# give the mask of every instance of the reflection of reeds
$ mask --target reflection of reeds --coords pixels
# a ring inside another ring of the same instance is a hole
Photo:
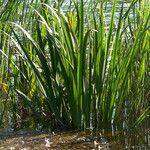
[[[2,72],[7,72],[7,83],[10,87],[10,98],[12,101],[12,111],[14,122],[18,120],[18,115],[22,116],[19,111],[18,104],[22,107],[32,111],[32,120],[29,126],[35,127],[38,121],[45,126],[58,127],[67,125],[76,128],[86,128],[91,126],[99,128],[109,128],[112,124],[121,124],[122,113],[124,109],[124,104],[126,99],[129,108],[128,113],[133,120],[132,125],[137,117],[133,116],[133,111],[135,115],[140,113],[141,107],[145,110],[139,118],[138,123],[142,121],[149,112],[149,108],[143,108],[144,100],[144,93],[146,89],[146,83],[149,79],[148,60],[150,44],[149,43],[149,12],[148,1],[142,5],[141,10],[133,10],[140,18],[140,22],[131,21],[130,14],[138,0],[133,1],[124,15],[123,12],[123,4],[120,10],[119,20],[114,28],[114,19],[116,4],[116,0],[113,3],[109,27],[105,25],[104,13],[103,11],[104,3],[99,3],[99,13],[93,11],[91,3],[89,5],[89,13],[85,13],[83,0],[79,2],[74,1],[74,10],[69,10],[64,13],[59,5],[54,8],[50,7],[49,3],[35,4],[31,3],[32,7],[28,7],[29,3],[17,3],[16,9],[18,13],[15,18],[14,13],[9,14],[6,6],[6,11],[2,12],[1,17],[2,23],[0,23],[1,30],[0,35],[1,50],[2,54],[0,64]],[[5,15],[9,15],[7,23]],[[43,115],[42,111],[47,113]]]

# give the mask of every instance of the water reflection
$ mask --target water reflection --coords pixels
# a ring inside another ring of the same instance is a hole
[[[129,132],[123,131],[113,131],[113,133],[105,130],[95,131],[88,129],[86,131],[82,132],[78,131],[56,132],[57,133],[51,132],[39,132],[30,130],[30,131],[25,130],[23,131],[14,132],[7,134],[0,133],[0,149],[10,149],[10,147],[14,147],[14,149],[30,149],[49,149],[53,150],[60,149],[64,150],[65,149],[72,149],[74,150],[79,149],[84,150],[82,149],[96,150],[100,149],[107,150],[147,150],[150,148],[150,128],[140,127],[138,129],[134,130],[130,130]]]
[[[121,0],[117,0],[115,10],[115,22],[117,22],[119,18],[119,15],[121,10],[122,2],[123,4],[123,12],[125,13],[129,7],[131,3],[131,0],[125,0],[127,1]],[[104,7],[105,5],[103,12],[104,10],[105,23],[108,24],[110,23],[111,14],[112,4],[113,6],[113,1],[111,0],[106,0],[104,3]],[[85,0],[84,7],[87,8],[88,12],[90,10],[89,7],[94,8],[92,9],[95,13],[96,11],[99,12],[100,6],[100,2],[103,2],[101,1],[97,2],[92,0]],[[74,8],[74,3],[73,5],[72,1],[68,1],[64,0],[64,2],[62,4],[62,10],[65,11],[65,12],[71,8],[72,10],[76,8]],[[141,6],[140,0],[138,1],[140,2],[136,4],[135,7],[139,8],[140,4]],[[131,18],[133,18],[133,12],[131,12],[130,15]],[[89,12],[86,14],[90,14]]]

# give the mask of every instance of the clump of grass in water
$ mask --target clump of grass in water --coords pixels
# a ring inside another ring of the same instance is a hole
[[[20,20],[10,20],[14,23],[8,23],[11,27],[7,26],[8,30],[2,30],[6,33],[1,36],[9,37],[9,41],[5,40],[9,46],[9,53],[7,47],[4,43],[1,52],[7,59],[3,58],[8,64],[8,75],[12,72],[14,83],[9,82],[11,87],[10,97],[12,102],[14,118],[16,122],[20,113],[17,107],[19,104],[27,109],[34,119],[29,126],[34,128],[37,122],[41,119],[41,123],[45,126],[55,127],[59,128],[69,126],[75,128],[82,129],[90,127],[101,128],[111,128],[111,124],[122,124],[122,115],[120,115],[124,109],[124,98],[128,106],[128,112],[131,117],[133,112],[139,114],[144,105],[144,93],[146,89],[145,85],[148,80],[148,69],[149,41],[149,16],[148,1],[142,1],[142,6],[141,10],[134,11],[140,15],[140,22],[134,27],[130,17],[130,12],[138,1],[136,0],[133,1],[124,15],[123,12],[123,2],[120,13],[116,29],[114,31],[114,20],[116,4],[116,0],[113,1],[110,23],[106,32],[106,28],[104,14],[104,2],[99,3],[99,12],[98,17],[92,9],[92,5],[89,7],[91,14],[85,13],[85,8],[83,0],[77,2],[73,0],[74,8],[65,13],[61,9],[60,5],[53,8],[47,3],[37,4],[25,11],[25,6],[24,11],[26,18],[22,18],[20,26],[17,22]],[[137,120],[136,125],[140,123],[149,113],[149,106],[142,114]],[[31,24],[24,25],[28,19]],[[86,18],[90,18],[86,22]],[[5,67],[1,64],[1,68]],[[134,120],[131,125],[136,121]]]

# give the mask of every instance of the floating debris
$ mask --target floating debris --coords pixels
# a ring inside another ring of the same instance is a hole
[[[10,150],[15,150],[15,147],[10,147]]]
[[[50,142],[49,139],[45,138],[45,143],[46,141],[45,147],[49,147],[48,148],[52,146],[50,145],[54,142]]]

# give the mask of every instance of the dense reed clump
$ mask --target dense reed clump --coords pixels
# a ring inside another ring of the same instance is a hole
[[[1,99],[0,116],[0,125],[5,126],[11,125],[14,128],[21,128],[26,127],[37,128],[37,126],[55,128],[62,128],[69,127],[77,129],[83,129],[91,127],[98,128],[111,128],[112,124],[122,128],[124,120],[126,121],[126,127],[136,126],[146,118],[150,111],[149,100],[148,94],[150,82],[149,78],[150,74],[149,52],[150,48],[150,28],[149,24],[150,20],[149,8],[149,4],[148,0],[142,0],[139,6],[137,0],[133,0],[128,8],[124,9],[124,1],[121,6],[117,21],[115,20],[116,0],[112,1],[111,16],[108,24],[106,23],[105,12],[107,8],[107,2],[103,1],[91,1],[86,4],[83,0],[70,2],[70,7],[63,11],[65,2],[61,1],[54,3],[51,1],[40,2],[26,1],[23,2],[16,0],[16,3],[8,1],[5,5],[1,2],[0,7],[3,8],[0,12],[0,58],[0,89],[3,94]]]

